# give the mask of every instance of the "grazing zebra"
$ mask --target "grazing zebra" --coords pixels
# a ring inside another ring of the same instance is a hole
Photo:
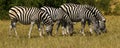
[[[99,34],[100,34],[100,30],[103,31],[101,30],[106,30],[105,23],[105,19],[102,14],[101,14],[97,8],[87,5],[81,5],[69,3],[67,4],[65,4],[61,5],[60,9],[61,7],[63,11],[66,12],[66,15],[67,13],[72,22],[77,22],[81,21],[81,24],[82,28],[80,32],[84,35],[82,36],[85,36],[84,30],[86,22],[87,20],[89,27],[90,27],[91,23],[94,27],[93,28],[96,33]],[[92,34],[92,28],[90,28],[90,31]]]
[[[34,24],[38,24],[37,25],[39,31],[39,35],[42,36],[42,32],[39,30],[41,30],[40,25],[41,22],[45,24],[46,26],[46,33],[47,31],[48,35],[52,35],[52,30],[53,26],[52,28],[53,24],[52,26],[53,22],[52,24],[53,20],[52,22],[51,18],[48,13],[43,10],[41,10],[35,7],[25,7],[19,6],[16,6],[12,7],[9,11],[9,16],[11,19],[11,21],[9,33],[11,34],[11,30],[14,29],[14,31],[17,37],[18,37],[16,29],[16,24],[18,21],[22,24],[27,25],[31,24],[31,25],[28,35],[30,39],[30,33],[31,35],[32,28]]]
[[[61,8],[57,8],[45,6],[44,6],[42,7],[41,8],[41,9],[47,12],[48,12],[48,13],[51,17],[54,22],[57,22],[56,34],[57,33],[60,25],[59,23],[66,20],[63,19],[67,19],[67,22],[71,22],[71,19],[70,21],[67,15],[66,17],[66,15],[62,9]],[[66,28],[62,27],[62,31],[63,30]],[[64,25],[66,24],[62,24],[62,26]]]
[[[97,20],[99,20],[98,24],[99,22],[99,28],[101,32],[106,32],[107,31],[105,23],[106,21],[105,17],[103,16],[99,10],[95,7],[89,6],[90,5],[85,5],[88,10],[89,10],[96,16]]]

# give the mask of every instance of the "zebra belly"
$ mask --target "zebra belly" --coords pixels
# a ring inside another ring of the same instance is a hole
[[[31,24],[31,21],[18,21],[22,24],[27,25]]]
[[[73,18],[75,17],[71,18],[71,21],[76,22],[82,21],[81,20],[81,19],[78,15],[77,17]]]
[[[80,19],[73,19],[70,21],[75,22],[80,22],[82,20]]]

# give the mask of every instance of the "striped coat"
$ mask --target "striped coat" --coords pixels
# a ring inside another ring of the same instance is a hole
[[[94,27],[94,31],[98,33],[99,34],[100,33],[99,30],[100,25],[99,27],[100,22],[99,21],[105,22],[103,21],[105,21],[105,19],[101,14],[98,9],[97,9],[94,7],[87,5],[82,5],[67,3],[69,4],[65,4],[61,5],[60,9],[61,7],[63,11],[66,12],[66,15],[67,13],[72,22],[80,22],[81,21],[82,28],[81,31],[83,35],[85,35],[84,32],[85,24],[87,20],[89,26],[90,24],[91,26],[91,22],[92,23]],[[104,24],[106,23],[102,23]],[[89,29],[91,30],[91,28]],[[89,31],[91,32],[93,31]]]
[[[11,19],[11,21],[10,30],[14,29],[15,32],[17,37],[16,26],[16,22],[19,22],[25,25],[27,25],[31,24],[30,30],[29,31],[29,35],[28,33],[29,37],[30,39],[30,32],[31,34],[33,24],[36,23],[39,31],[41,30],[40,26],[40,22],[43,22],[47,27],[47,29],[46,29],[48,32],[51,32],[52,28],[52,26],[53,20],[52,22],[51,18],[48,13],[35,7],[27,7],[20,6],[16,6],[12,7],[9,11],[9,16]],[[40,31],[40,36],[42,36],[42,34]],[[51,33],[50,33],[50,34],[51,34]]]

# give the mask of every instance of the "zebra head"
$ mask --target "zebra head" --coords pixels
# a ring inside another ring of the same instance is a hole
[[[99,20],[99,28],[101,31],[102,32],[106,32],[107,30],[106,31],[106,26],[105,22],[106,24],[106,20],[102,15],[102,20]]]
[[[87,6],[87,9],[91,11],[93,13],[91,14],[95,14],[94,15],[98,21],[99,26],[98,24],[99,28],[99,30],[102,32],[106,32],[107,30],[106,31],[106,26],[105,22],[106,24],[106,19],[105,18],[99,10],[95,7],[91,6]]]
[[[106,31],[106,26],[105,22],[106,24],[106,19],[105,18],[102,14],[102,13],[97,10],[95,14],[96,14],[96,17],[98,21],[100,31],[102,32],[106,32],[107,30]]]

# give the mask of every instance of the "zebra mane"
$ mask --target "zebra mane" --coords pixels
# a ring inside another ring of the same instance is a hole
[[[98,13],[102,14],[101,13],[96,7],[87,5],[86,9],[88,10],[93,14],[96,19],[102,21],[103,17],[104,16],[98,16]],[[94,11],[94,9],[95,9],[95,10]]]

